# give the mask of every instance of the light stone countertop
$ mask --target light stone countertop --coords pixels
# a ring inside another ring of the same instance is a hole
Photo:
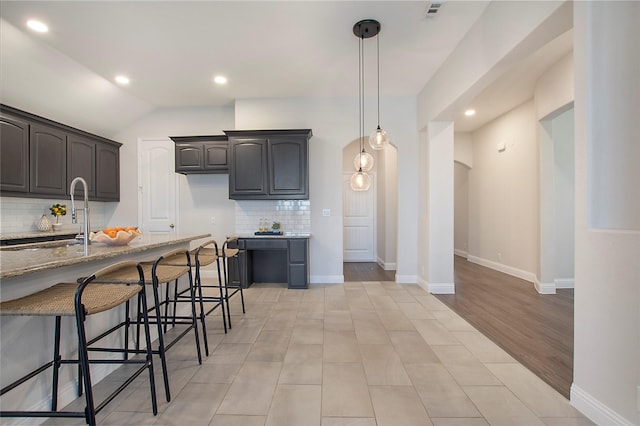
[[[102,260],[119,256],[138,253],[170,245],[185,243],[210,236],[210,234],[176,235],[176,236],[144,234],[124,246],[111,246],[101,243],[92,243],[88,248],[88,254],[84,255],[83,245],[79,244],[18,250],[14,247],[0,249],[0,279],[10,278],[47,270]]]
[[[302,233],[286,232],[282,235],[265,234],[257,235],[251,233],[241,233],[234,236],[244,239],[251,238],[274,238],[278,239],[278,238],[282,239],[305,238],[311,238],[311,233]]]

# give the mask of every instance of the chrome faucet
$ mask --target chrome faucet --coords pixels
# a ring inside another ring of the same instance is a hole
[[[85,254],[87,254],[88,250],[88,246],[90,243],[89,237],[90,227],[90,217],[89,213],[88,192],[87,184],[85,180],[81,177],[77,177],[72,180],[70,187],[70,192],[72,208],[72,214],[71,212],[72,220],[73,224],[77,223],[75,203],[74,200],[74,193],[76,184],[79,182],[82,184],[84,195],[84,206],[83,210],[84,214],[84,220],[82,237],[83,241]],[[80,237],[80,233],[76,236],[77,240]]]

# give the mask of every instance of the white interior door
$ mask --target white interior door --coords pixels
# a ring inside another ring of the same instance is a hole
[[[366,191],[353,191],[350,187],[350,174],[344,174],[343,179],[343,262],[372,262],[376,261],[375,243],[375,175],[372,175],[372,181],[370,189]]]
[[[174,167],[174,160],[175,152],[174,143],[168,139],[138,139],[138,148],[139,192],[138,196],[139,204],[139,219],[143,232],[157,234],[168,234],[177,233],[176,185],[177,181]]]

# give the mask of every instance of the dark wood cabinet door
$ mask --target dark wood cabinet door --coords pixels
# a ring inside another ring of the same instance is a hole
[[[119,147],[114,145],[98,143],[96,146],[96,198],[100,200],[109,201],[119,201],[120,197],[119,152]]]
[[[228,142],[224,142],[206,142],[203,144],[204,158],[204,170],[212,172],[225,173],[229,170],[228,155]]]
[[[297,288],[306,289],[309,285],[308,239],[305,238],[301,239],[289,239],[289,284],[289,288]]]
[[[203,148],[203,144],[189,143],[175,143],[175,172],[184,172],[201,171],[204,169]]]
[[[267,179],[267,140],[262,138],[242,138],[240,139],[230,139],[229,147],[230,153],[229,180],[229,197],[232,199],[248,199],[267,198],[268,194]]]
[[[0,117],[0,190],[4,191],[19,192],[29,192],[29,126],[27,122],[3,116]]]
[[[269,138],[268,144],[269,172],[269,194],[274,198],[284,199],[291,198],[308,198],[308,176],[307,165],[308,161],[307,146],[307,139],[280,137]]]
[[[76,177],[81,177],[86,181],[88,189],[88,196],[94,198],[96,194],[96,178],[95,174],[96,166],[96,142],[84,137],[71,134],[67,135],[67,187],[70,191],[70,187],[72,180]],[[76,185],[74,197],[84,197],[82,185]]]
[[[32,123],[30,129],[30,192],[34,193],[54,195],[67,196],[66,150],[66,138],[67,136],[65,132],[48,126]]]

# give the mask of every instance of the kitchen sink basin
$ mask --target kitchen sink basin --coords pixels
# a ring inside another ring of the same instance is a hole
[[[63,247],[67,247],[79,245],[80,247],[82,244],[82,240],[69,239],[67,240],[50,241],[42,242],[30,243],[7,246],[0,247],[0,250],[5,251],[34,251],[44,249],[49,249]]]

